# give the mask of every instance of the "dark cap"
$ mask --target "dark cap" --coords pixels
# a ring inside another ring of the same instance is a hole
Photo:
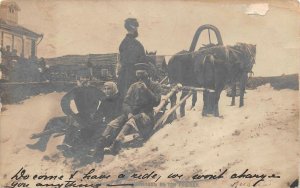
[[[127,18],[125,21],[124,27],[125,25],[126,30],[131,31],[134,29],[135,29],[139,26],[139,22],[138,24],[137,19],[133,18]]]
[[[136,64],[135,65],[135,70],[146,70],[146,71],[150,70],[150,68],[149,64],[143,63],[138,63]]]

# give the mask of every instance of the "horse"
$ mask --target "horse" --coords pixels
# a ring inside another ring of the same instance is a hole
[[[249,73],[253,74],[252,70],[254,63],[255,65],[256,49],[256,45],[251,44],[239,43],[238,43],[234,46],[228,46],[229,50],[229,58],[231,63],[233,63],[233,68],[231,72],[232,77],[230,81],[231,83],[231,92],[232,90],[231,97],[232,97],[231,106],[235,106],[236,87],[236,83],[240,84],[239,85],[240,96],[239,107],[245,106],[244,105],[244,95]]]
[[[219,116],[218,102],[222,91],[226,85],[232,85],[239,81],[243,91],[246,84],[246,78],[245,78],[255,62],[256,46],[254,45],[240,43],[231,47],[211,44],[200,48],[197,52],[190,53],[187,51],[182,51],[174,55],[170,60],[168,64],[168,74],[170,83],[181,83],[182,85],[198,87],[203,87],[207,90],[204,91],[203,96],[204,105],[203,106],[202,115],[212,114],[217,117]],[[180,108],[181,117],[185,115],[185,103],[183,103]],[[197,99],[194,93],[193,98],[192,107],[195,106]],[[182,99],[188,92],[182,92]],[[241,105],[243,105],[243,93],[241,96]],[[215,90],[210,93],[207,89]],[[244,50],[250,51],[247,54]]]
[[[194,66],[194,73],[196,80],[197,87],[201,87],[205,88],[203,95],[203,103],[204,101],[202,112],[202,116],[207,116],[208,114],[212,114],[216,117],[219,117],[219,107],[218,105],[221,93],[223,90],[226,84],[230,70],[230,65],[229,61],[228,50],[225,46],[221,45],[213,45],[211,46],[207,46],[200,48],[198,52],[194,56],[193,64]],[[214,92],[210,92],[206,89],[214,90]]]
[[[192,87],[196,86],[194,71],[193,66],[193,58],[191,54],[187,51],[186,50],[182,50],[171,57],[168,63],[167,68],[169,83],[171,85],[175,85],[179,83],[185,86],[192,86]],[[181,117],[185,116],[185,106],[186,102],[183,102],[181,106],[180,107],[180,115]],[[177,97],[175,93],[170,99],[172,108],[176,103]],[[192,107],[195,106],[197,99],[197,93],[194,92],[192,96],[193,100],[192,101]],[[188,93],[188,91],[182,91],[180,98],[181,99],[183,99]],[[176,112],[173,113],[173,118],[177,117],[176,116]]]

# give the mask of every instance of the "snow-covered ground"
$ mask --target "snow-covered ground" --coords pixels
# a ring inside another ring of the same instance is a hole
[[[180,181],[189,181],[194,174],[218,174],[228,168],[222,179],[214,180],[198,181],[194,186],[207,188],[214,187],[250,187],[259,179],[230,179],[230,175],[237,173],[242,174],[247,168],[249,173],[265,174],[269,175],[276,174],[281,178],[265,178],[265,181],[258,183],[256,187],[284,188],[288,186],[298,175],[298,159],[299,155],[298,134],[299,105],[298,98],[298,91],[290,90],[283,90],[277,91],[266,85],[246,92],[245,107],[229,106],[230,100],[223,91],[220,102],[220,112],[224,118],[202,117],[201,112],[202,101],[200,93],[198,97],[199,100],[195,109],[187,111],[186,116],[167,125],[153,136],[143,147],[123,149],[117,157],[107,156],[101,164],[93,164],[79,170],[86,171],[92,168],[96,169],[95,173],[108,172],[113,176],[121,172],[131,173],[136,172],[144,173],[154,171],[161,176],[158,182],[176,182],[166,178],[170,173],[184,174]],[[30,98],[21,104],[4,106],[8,109],[0,114],[1,155],[0,172],[1,185],[8,183],[10,179],[21,167],[25,167],[27,172],[45,174],[67,174],[72,172],[72,168],[64,163],[64,158],[59,155],[55,155],[57,151],[55,146],[62,141],[62,137],[55,138],[50,141],[47,151],[43,153],[27,149],[25,145],[33,142],[30,138],[31,133],[40,132],[50,118],[63,115],[59,102],[64,93],[51,93]],[[45,160],[44,156],[56,156],[56,160]],[[155,182],[151,178],[144,182]],[[178,186],[183,184],[175,184]]]

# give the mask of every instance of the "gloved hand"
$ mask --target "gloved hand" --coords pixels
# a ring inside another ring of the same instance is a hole
[[[148,90],[148,89],[145,83],[140,81],[139,84],[139,88],[142,89]]]

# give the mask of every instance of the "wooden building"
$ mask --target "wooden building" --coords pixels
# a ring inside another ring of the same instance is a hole
[[[36,57],[37,49],[37,45],[43,37],[43,35],[30,30],[18,24],[18,14],[21,10],[19,6],[13,1],[4,0],[0,2],[0,41],[1,49],[9,50],[13,54],[27,59]]]
[[[49,80],[54,81],[75,81],[79,77],[88,77],[94,80],[99,80],[103,81],[116,80],[116,67],[119,61],[119,54],[115,53],[108,54],[99,54],[77,55],[69,55],[53,58],[45,59],[46,63],[49,67],[48,74]]]

